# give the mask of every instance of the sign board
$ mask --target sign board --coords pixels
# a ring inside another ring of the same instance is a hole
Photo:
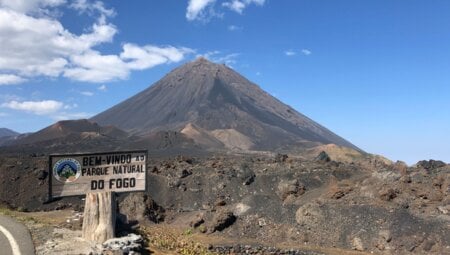
[[[50,155],[49,161],[50,171],[49,192],[50,198],[55,197],[59,197],[81,195],[88,193],[105,192],[118,192],[145,191],[146,187],[146,173],[147,151],[131,151],[88,154]]]

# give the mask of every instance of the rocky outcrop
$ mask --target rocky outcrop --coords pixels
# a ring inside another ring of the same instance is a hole
[[[423,168],[427,170],[432,170],[446,166],[447,164],[442,161],[436,160],[421,160],[423,161],[419,161],[416,165],[418,167]]]

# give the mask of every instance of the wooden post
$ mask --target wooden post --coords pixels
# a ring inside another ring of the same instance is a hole
[[[94,241],[98,243],[102,243],[109,239],[114,238],[115,234],[116,212],[116,205],[115,196],[114,192],[104,192],[100,193],[87,193],[85,203],[84,216],[82,230],[82,237],[86,240],[90,241]]]

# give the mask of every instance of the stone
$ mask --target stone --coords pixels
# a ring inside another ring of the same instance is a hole
[[[45,180],[47,178],[48,174],[48,172],[44,170],[36,170],[36,176],[38,180]]]
[[[131,252],[140,250],[142,247],[143,240],[142,236],[131,233],[124,237],[108,239],[102,244],[104,253],[108,251],[113,253],[111,254],[115,254],[118,252],[122,252],[125,254],[131,254]]]
[[[385,248],[386,248],[384,244],[380,243],[379,243],[375,246],[381,251],[385,250]]]
[[[380,230],[379,232],[379,236],[384,240],[387,242],[390,242],[392,239],[391,232],[388,230]]]
[[[210,225],[207,232],[212,233],[216,231],[221,231],[230,226],[235,222],[237,218],[236,217],[231,211],[227,211],[225,210],[223,211],[218,211],[214,216],[211,223],[208,225]]]
[[[292,180],[281,180],[278,185],[278,189],[277,193],[281,200],[283,200],[283,201],[290,195],[297,197],[304,194],[306,189],[304,185],[296,179]]]
[[[196,215],[195,219],[192,220],[189,225],[194,228],[196,228],[203,224],[205,222],[204,220],[204,216],[203,214],[200,214]]]
[[[363,245],[362,240],[358,237],[354,237],[352,240],[352,249],[359,251],[364,251],[365,249]]]
[[[254,181],[256,177],[255,173],[249,168],[248,164],[243,163],[242,165],[241,163],[241,168],[238,170],[237,177],[241,179],[244,186],[245,185],[249,185],[254,182]]]
[[[437,207],[439,211],[443,214],[448,214],[449,212],[450,211],[446,208],[449,206],[445,207],[443,206],[439,206]]]
[[[309,226],[317,223],[323,220],[324,218],[323,214],[320,208],[317,204],[317,203],[312,202],[303,205],[296,211],[295,218],[297,223],[303,225],[307,225]]]
[[[277,163],[281,163],[286,162],[287,158],[288,160],[288,155],[286,154],[282,154],[278,153],[275,157],[275,160],[273,160]]]
[[[178,177],[180,178],[184,178],[189,176],[192,175],[192,171],[187,169],[184,169],[178,172]]]
[[[432,247],[436,244],[433,240],[428,240],[424,242],[423,246],[423,250],[428,252],[431,251]]]
[[[139,222],[148,220],[153,222],[158,223],[163,221],[165,217],[165,209],[157,204],[151,197],[146,194],[142,192],[134,192],[127,195],[119,204],[119,209],[120,213],[126,216],[125,224],[130,221],[139,221]]]
[[[321,151],[315,159],[315,161],[320,162],[326,163],[331,161],[331,159],[328,154],[324,151]]]
[[[399,194],[398,190],[396,190],[392,188],[385,188],[381,190],[379,194],[380,194],[380,198],[385,201],[390,201],[397,197],[398,192]]]
[[[236,216],[241,216],[248,212],[251,208],[249,205],[242,203],[237,203],[234,207],[233,214]]]

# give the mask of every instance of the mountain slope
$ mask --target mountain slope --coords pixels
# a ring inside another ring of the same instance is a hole
[[[238,145],[235,149],[269,150],[291,148],[302,148],[331,143],[359,150],[358,148],[312,120],[279,101],[233,70],[223,65],[212,63],[203,58],[199,58],[172,71],[163,78],[145,90],[115,106],[95,116],[91,120],[103,125],[113,125],[134,134],[144,134],[162,130],[168,130],[181,131],[193,125],[208,132],[226,147]],[[233,140],[233,145],[227,146],[223,140],[230,141]],[[236,140],[245,140],[245,143],[236,143]]]
[[[127,133],[121,130],[111,126],[104,127],[97,124],[84,119],[79,120],[72,120],[60,121],[37,132],[28,135],[14,142],[15,145],[26,144],[32,144],[50,141],[54,141],[60,139],[67,141],[69,140],[80,141],[87,139],[94,139],[104,137],[112,137],[121,138],[129,136]]]
[[[5,128],[0,128],[0,139],[1,137],[5,137],[16,136],[20,134],[12,130]]]

